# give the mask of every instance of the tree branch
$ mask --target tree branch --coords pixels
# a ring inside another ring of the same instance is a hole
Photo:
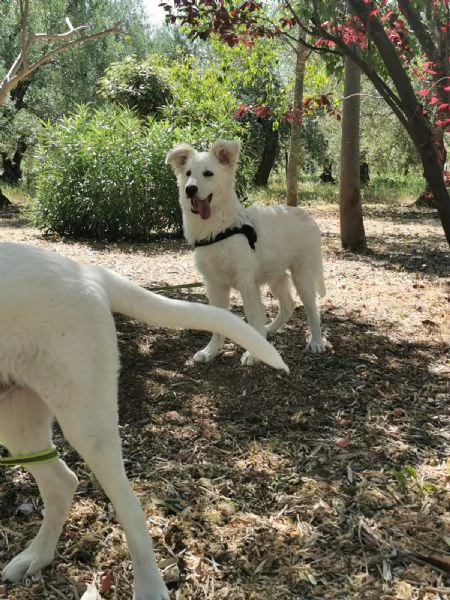
[[[346,44],[341,38],[330,33],[321,27],[318,9],[317,0],[313,0],[313,19],[317,32],[325,39],[332,41],[340,51],[341,54],[348,56],[356,63],[365,74],[386,102],[405,128],[408,129],[408,121],[405,115],[405,106],[401,99],[359,54]]]
[[[405,17],[414,34],[417,38],[423,50],[431,60],[436,61],[438,52],[437,48],[434,43],[432,38],[416,10],[412,6],[410,0],[398,0],[398,4],[401,11]]]
[[[44,33],[32,34],[27,38],[27,34],[29,11],[29,0],[19,0],[21,13],[20,52],[6,75],[0,84],[0,107],[5,101],[7,94],[32,73],[44,65],[49,62],[59,54],[72,47],[115,33],[125,33],[121,31],[121,23],[116,23],[113,27],[93,34],[80,37],[73,39],[69,39],[83,31],[87,30],[90,26],[85,25],[73,28],[69,18],[65,18],[68,28],[66,32],[59,34],[50,34]],[[30,65],[28,61],[28,54],[35,43],[44,41],[54,41],[59,42],[64,41],[60,45],[49,51]]]
[[[29,11],[29,0],[24,0],[26,1],[20,0],[21,24],[20,40],[20,44],[22,51],[26,46],[26,33],[28,21]],[[24,65],[28,67],[25,55]]]

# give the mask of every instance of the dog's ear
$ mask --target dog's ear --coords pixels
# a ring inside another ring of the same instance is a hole
[[[188,160],[195,152],[194,148],[187,144],[180,144],[174,148],[167,154],[166,158],[165,163],[171,165],[175,171],[179,170],[185,165]]]
[[[239,156],[241,145],[239,141],[228,141],[219,139],[210,146],[209,151],[216,157],[220,164],[227,166],[235,167]]]

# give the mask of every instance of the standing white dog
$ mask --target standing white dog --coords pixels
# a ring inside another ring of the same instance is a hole
[[[151,293],[122,277],[99,267],[79,264],[53,253],[18,244],[0,243],[0,442],[6,446],[13,456],[0,459],[0,465],[25,464],[36,480],[45,506],[43,523],[33,542],[3,569],[3,579],[15,582],[38,575],[41,569],[52,561],[58,538],[70,507],[78,479],[58,457],[52,442],[52,420],[56,418],[67,439],[86,461],[112,502],[126,535],[135,573],[134,600],[167,600],[169,595],[157,566],[144,514],[129,486],[123,465],[117,421],[117,384],[119,361],[114,321],[111,312],[115,311],[147,323],[173,328],[205,329],[229,336],[276,368],[287,368],[275,350],[250,327],[225,311],[199,304],[167,299]]]
[[[167,154],[166,163],[172,166],[177,176],[186,239],[196,247],[195,256],[196,265],[204,277],[210,303],[226,309],[229,305],[230,288],[235,288],[240,292],[248,322],[263,335],[275,333],[290,317],[295,307],[290,284],[291,278],[306,310],[311,336],[308,346],[312,352],[324,352],[324,345],[321,334],[320,318],[315,295],[325,295],[321,249],[321,234],[316,222],[304,209],[284,205],[243,207],[234,192],[234,180],[240,148],[240,142],[219,140],[212,144],[207,152],[198,152],[188,144],[181,144]],[[265,327],[265,311],[261,300],[260,285],[266,282],[279,303],[279,312],[275,319]],[[224,336],[214,334],[208,345],[193,356],[196,362],[212,361],[224,345]],[[254,357],[247,351],[240,361],[246,365],[254,365]]]

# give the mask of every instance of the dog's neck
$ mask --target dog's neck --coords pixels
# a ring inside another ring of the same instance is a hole
[[[212,238],[224,230],[250,223],[245,207],[240,202],[234,193],[232,199],[223,199],[218,195],[212,199],[211,208],[211,214],[209,219],[203,220],[198,214],[194,214],[189,210],[183,210],[184,233],[187,240],[190,244],[194,245],[196,241]]]

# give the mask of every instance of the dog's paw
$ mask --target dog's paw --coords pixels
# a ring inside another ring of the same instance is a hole
[[[317,354],[324,353],[325,351],[325,345],[323,341],[322,340],[318,341],[314,341],[312,340],[307,344],[306,349],[307,349],[311,352]]]
[[[135,591],[133,596],[133,600],[170,600],[170,596],[168,591],[165,585],[159,590],[146,591],[144,595],[141,594]]]
[[[51,556],[34,552],[32,548],[29,547],[14,558],[5,566],[2,572],[2,577],[3,581],[8,581],[16,583],[28,578],[35,580],[39,579],[42,569],[51,563],[53,558],[53,551]]]
[[[145,575],[149,578],[145,580],[139,580],[139,577],[135,576],[135,586],[133,600],[170,600],[169,592],[159,571],[154,571],[152,570],[150,574],[148,573]]]
[[[250,353],[247,351],[242,355],[241,360],[241,364],[244,366],[252,366],[256,363],[257,359]]]
[[[212,351],[207,348],[204,348],[196,353],[193,358],[194,362],[199,363],[211,362],[217,356],[217,352]]]
[[[149,596],[148,593],[144,596],[139,595],[139,596],[135,595],[133,596],[133,600],[170,600],[170,596],[168,590],[165,588],[161,594],[154,595],[156,594],[152,592]]]
[[[266,336],[268,337],[276,334],[279,329],[278,327],[274,327],[270,324],[269,324],[265,326],[265,328]]]

